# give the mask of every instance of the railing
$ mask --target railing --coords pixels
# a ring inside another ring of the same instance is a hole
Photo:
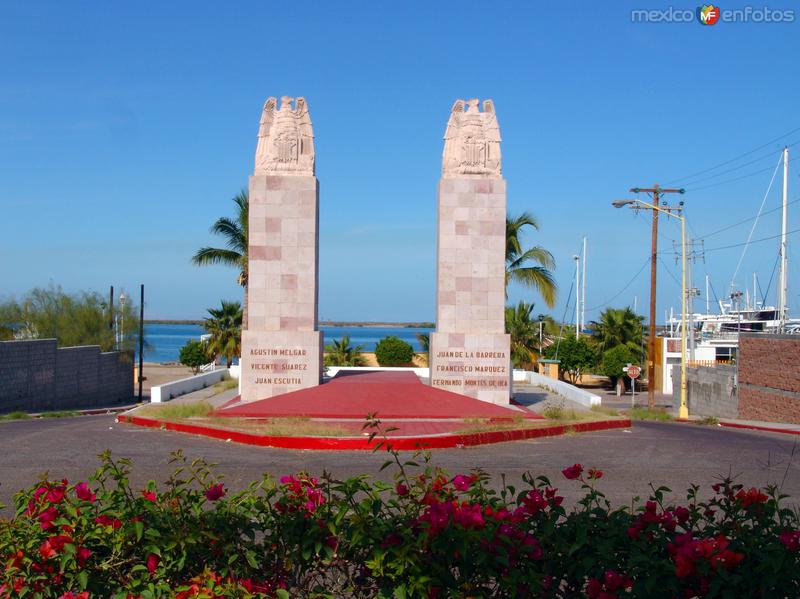
[[[733,362],[729,360],[696,360],[694,361],[687,361],[687,366],[691,367],[695,366],[710,367],[714,367],[720,365],[729,365]]]
[[[206,373],[215,371],[217,366],[216,362],[211,362],[200,367],[200,372]]]

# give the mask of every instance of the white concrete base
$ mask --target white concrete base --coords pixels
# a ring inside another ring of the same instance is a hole
[[[182,395],[196,391],[230,378],[236,378],[231,375],[231,370],[224,368],[217,370],[174,381],[157,386],[151,387],[151,403],[160,403],[168,401]]]

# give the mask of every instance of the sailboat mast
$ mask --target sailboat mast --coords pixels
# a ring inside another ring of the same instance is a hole
[[[583,236],[583,249],[582,272],[582,277],[581,284],[582,282],[581,299],[581,330],[584,330],[586,325],[585,321],[586,279],[586,269],[587,247],[587,237]]]
[[[788,315],[787,296],[788,289],[787,272],[788,261],[787,252],[788,199],[788,146],[783,149],[783,164],[784,168],[783,179],[782,221],[780,249],[780,259],[779,300],[778,305],[780,324],[780,332],[784,333],[786,321]]]

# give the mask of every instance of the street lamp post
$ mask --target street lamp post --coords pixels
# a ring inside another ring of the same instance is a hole
[[[665,208],[637,199],[633,200],[618,200],[611,203],[616,208],[621,208],[629,205],[634,208],[643,207],[657,211],[679,220],[681,224],[681,258],[682,270],[681,293],[681,324],[681,364],[680,397],[679,418],[683,419],[688,418],[688,410],[686,393],[687,389],[687,366],[686,362],[687,346],[687,299],[686,276],[686,252],[685,217],[674,212],[682,212],[683,202],[678,205],[680,206]],[[649,381],[649,385],[653,385],[653,381]]]
[[[119,345],[118,349],[123,349],[124,341],[124,306],[127,298],[124,293],[121,293],[119,298],[120,306],[120,324]]]

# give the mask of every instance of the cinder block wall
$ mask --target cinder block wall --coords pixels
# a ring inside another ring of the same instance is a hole
[[[693,366],[687,368],[687,403],[690,416],[708,416],[720,418],[738,418],[739,401],[736,390],[736,366],[719,365],[714,367]],[[677,414],[680,403],[680,367],[673,368],[673,411]]]
[[[101,352],[99,346],[89,346],[58,348],[54,339],[0,342],[0,413],[18,410],[29,412],[99,407],[129,403],[133,397],[133,355],[129,352]]]
[[[800,335],[748,334],[741,334],[739,345],[739,417],[743,419],[793,423],[800,423]]]

